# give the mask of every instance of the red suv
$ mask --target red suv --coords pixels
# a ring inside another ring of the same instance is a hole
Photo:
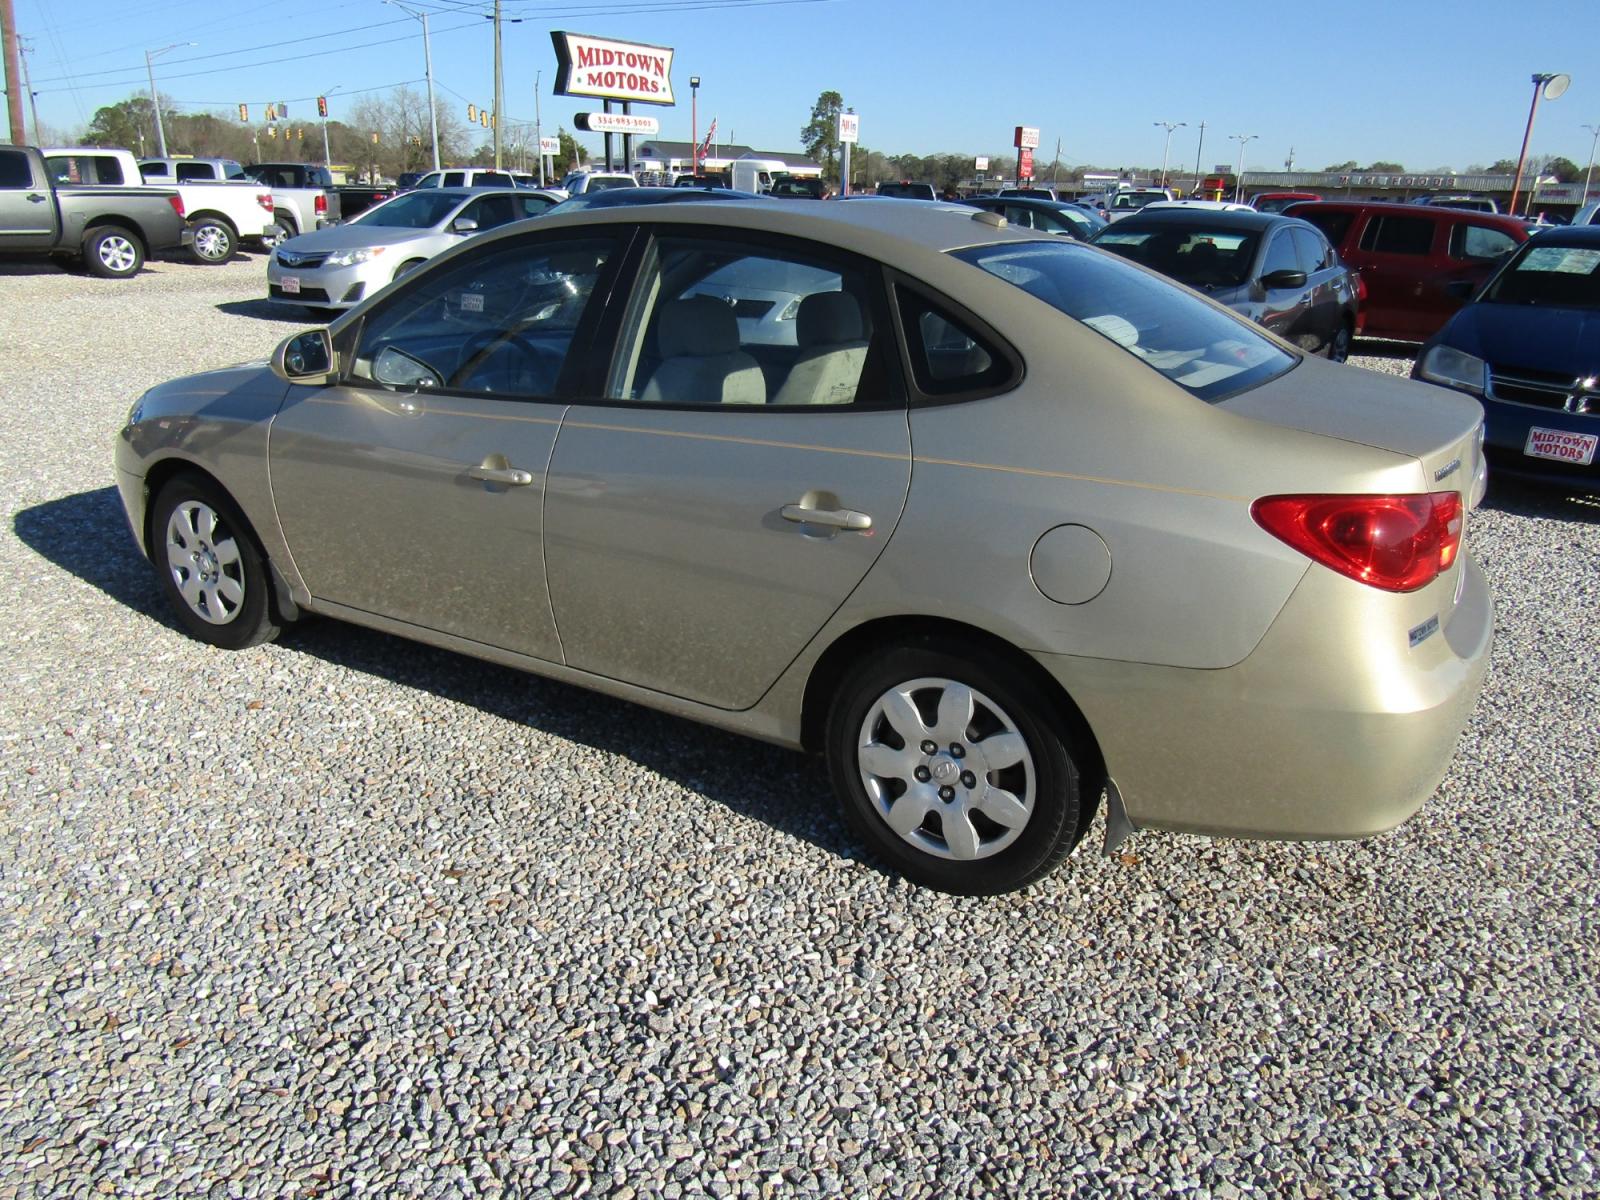
[[[1359,272],[1367,294],[1364,310],[1364,336],[1421,342],[1432,335],[1514,248],[1529,238],[1523,222],[1509,217],[1440,207],[1378,202],[1323,201],[1293,205],[1284,213],[1316,225],[1332,243],[1345,263]]]

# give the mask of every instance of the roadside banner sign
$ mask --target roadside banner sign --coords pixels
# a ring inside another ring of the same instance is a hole
[[[858,142],[859,136],[859,114],[845,112],[839,114],[838,135],[839,142],[845,144],[854,144]]]
[[[559,137],[540,137],[540,154],[544,156],[556,156],[561,153]]]

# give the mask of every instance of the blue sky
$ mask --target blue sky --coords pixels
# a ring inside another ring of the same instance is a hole
[[[1177,0],[1117,0],[1108,4],[1014,0],[997,6],[966,0],[631,0],[505,1],[504,56],[508,116],[532,121],[536,72],[542,72],[545,132],[597,103],[550,95],[556,67],[548,31],[555,28],[676,47],[677,108],[645,109],[662,120],[662,137],[689,139],[689,74],[700,75],[700,131],[715,114],[722,137],[771,149],[792,149],[820,91],[834,89],[862,115],[862,143],[889,152],[1003,154],[1018,123],[1041,128],[1041,160],[1049,162],[1059,137],[1063,162],[1159,166],[1165,134],[1153,122],[1187,122],[1172,138],[1172,163],[1193,169],[1199,123],[1205,120],[1204,166],[1235,160],[1234,134],[1257,134],[1246,153],[1247,168],[1281,169],[1292,148],[1297,167],[1313,169],[1348,159],[1398,161],[1411,170],[1489,162],[1518,154],[1535,72],[1569,72],[1574,81],[1564,98],[1542,104],[1531,150],[1587,162],[1592,141],[1583,124],[1600,125],[1600,5],[1594,0],[1348,0],[1268,6]],[[347,111],[352,93],[423,79],[420,24],[378,0],[285,0],[272,4],[214,0],[15,0],[43,122],[80,129],[98,108],[146,88],[144,50],[193,41],[156,59],[158,85],[184,109],[231,112],[247,101],[255,118],[267,100],[289,99],[293,116],[310,115],[315,94],[328,91],[334,118]],[[458,104],[492,102],[491,0],[412,0],[432,10],[434,69],[441,97]]]

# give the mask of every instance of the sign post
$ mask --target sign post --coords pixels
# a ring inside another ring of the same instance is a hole
[[[852,148],[859,140],[859,117],[852,108],[839,115],[838,130],[838,139],[841,145],[841,170],[840,195],[848,195],[851,175],[851,156]]]

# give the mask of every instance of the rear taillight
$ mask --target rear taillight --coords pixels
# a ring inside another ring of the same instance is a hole
[[[183,202],[179,195],[174,194],[167,198],[169,203],[179,218],[183,219],[186,214]]]
[[[325,215],[327,211],[327,199],[325,194],[317,194],[314,199],[314,211],[319,215]]]
[[[258,204],[269,214],[274,211],[274,205],[270,193],[259,193],[257,197]]]
[[[1408,592],[1421,589],[1451,567],[1459,551],[1463,524],[1461,497],[1456,491],[1395,495],[1283,495],[1260,498],[1252,506],[1252,516],[1263,529],[1312,559],[1352,579],[1385,591]]]

